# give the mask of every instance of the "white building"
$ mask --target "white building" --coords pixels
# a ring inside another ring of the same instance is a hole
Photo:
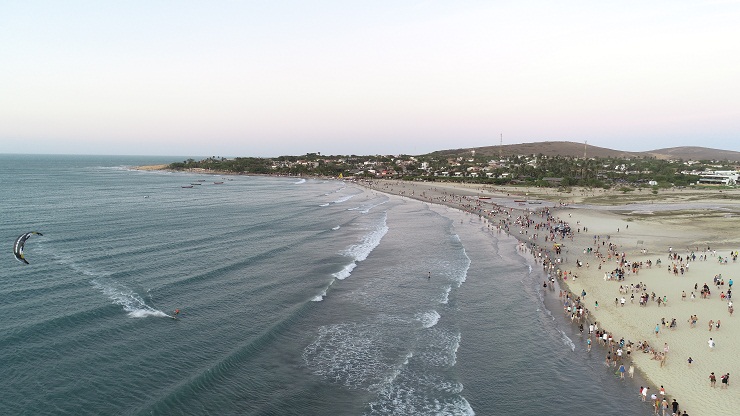
[[[719,185],[736,185],[740,175],[737,171],[708,171],[701,174],[699,179],[698,184]]]

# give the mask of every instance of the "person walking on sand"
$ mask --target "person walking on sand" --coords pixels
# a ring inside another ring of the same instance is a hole
[[[710,351],[714,351],[713,350],[715,346],[716,345],[714,340],[710,337],[709,341],[708,339],[708,343],[710,350]]]
[[[711,372],[710,376],[709,377],[710,383],[710,387],[715,388],[716,386],[716,377],[714,372]]]
[[[660,329],[660,324],[656,324],[654,331],[655,333],[656,339],[659,335]]]
[[[628,375],[629,373],[630,378],[634,378],[634,371],[635,369],[633,364],[631,363],[628,370]]]
[[[673,399],[672,404],[671,402],[672,410],[673,414],[678,414],[679,404],[676,400],[677,399]]]
[[[728,387],[729,383],[729,376],[730,376],[729,372],[727,373],[721,377],[721,381],[722,385],[721,387],[722,389],[726,389]]]

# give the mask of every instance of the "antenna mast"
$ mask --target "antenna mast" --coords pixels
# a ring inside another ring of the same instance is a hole
[[[502,160],[502,141],[503,143],[502,132],[500,135],[499,158],[499,160]]]

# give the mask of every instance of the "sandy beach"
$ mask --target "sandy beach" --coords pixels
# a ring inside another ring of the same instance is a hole
[[[729,313],[730,300],[726,296],[740,269],[736,254],[740,248],[740,232],[736,227],[740,212],[740,190],[700,189],[661,190],[657,195],[649,191],[626,192],[614,190],[573,189],[569,192],[545,189],[454,183],[438,183],[383,180],[362,180],[355,183],[378,191],[451,207],[480,215],[491,229],[498,228],[519,239],[523,250],[532,255],[558,282],[563,291],[547,292],[560,297],[565,314],[572,315],[564,306],[577,304],[583,307],[583,318],[573,320],[575,326],[583,323],[585,333],[581,342],[591,338],[591,353],[605,362],[604,370],[619,374],[619,366],[632,367],[649,383],[646,400],[654,393],[660,402],[664,392],[669,415],[673,399],[679,403],[680,414],[734,415],[740,406],[740,395],[734,394],[732,380],[740,374],[740,357],[734,351],[740,339],[740,322]],[[597,341],[596,334],[586,335],[593,324],[613,341],[607,346]],[[553,233],[553,226],[565,223],[571,227],[568,234]],[[623,358],[606,365],[607,355],[616,357],[618,348]],[[716,386],[710,384],[710,373],[716,376]],[[722,376],[730,374],[730,382],[724,384]],[[155,170],[165,167],[153,166],[138,169]],[[709,295],[701,295],[705,284],[709,289]],[[642,400],[636,386],[634,400]],[[640,297],[646,295],[648,300],[641,304]],[[560,246],[560,254],[554,250],[556,244]]]
[[[461,184],[387,181],[365,181],[363,185],[380,191],[453,207],[479,214],[488,220],[491,227],[500,227],[521,240],[542,264],[542,259],[567,293],[562,300],[579,298],[585,318],[574,320],[574,325],[584,324],[585,332],[593,322],[612,337],[611,347],[600,345],[592,335],[592,353],[605,361],[608,353],[615,352],[623,339],[622,361],[614,361],[603,370],[617,373],[621,362],[628,369],[631,363],[650,384],[646,400],[655,394],[660,402],[662,385],[670,415],[672,400],[679,402],[680,414],[733,415],[740,406],[740,395],[733,393],[733,380],[740,372],[740,358],[735,351],[740,338],[740,322],[729,313],[727,294],[738,273],[737,251],[740,247],[740,233],[736,227],[740,206],[737,191],[699,190],[661,191],[659,195],[628,195],[615,191],[576,190],[566,195],[550,190],[543,191]],[[571,235],[552,233],[552,226],[566,221],[572,229]],[[709,384],[712,371],[716,378],[715,388]],[[556,243],[562,248],[559,256],[553,249]],[[727,385],[722,380],[722,376],[730,373]],[[709,295],[701,294],[706,283]],[[641,400],[637,387],[634,400]],[[645,295],[647,299],[641,306],[640,297]],[[561,295],[556,290],[551,296]]]

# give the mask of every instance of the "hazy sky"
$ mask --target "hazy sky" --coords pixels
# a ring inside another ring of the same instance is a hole
[[[41,1],[25,0],[0,3],[0,153],[41,153],[254,156],[300,155],[311,151],[326,154],[419,154],[441,149],[498,145],[501,132],[505,144],[551,140],[568,140],[623,150],[639,150],[694,145],[740,151],[740,0],[608,1],[604,0],[428,1],[378,0],[264,1]]]

